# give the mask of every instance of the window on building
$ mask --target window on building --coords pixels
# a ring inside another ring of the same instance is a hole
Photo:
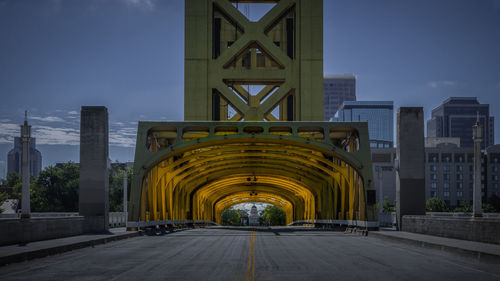
[[[435,191],[431,191],[430,194],[431,197],[437,197],[437,192]]]
[[[446,156],[443,158],[443,162],[449,163],[450,161],[450,157],[448,156]]]
[[[473,166],[471,165],[469,165],[469,172],[471,172],[472,174],[473,170]]]
[[[450,180],[450,174],[443,174],[443,180],[448,181]]]
[[[463,187],[463,183],[459,182],[458,184],[457,182],[457,189],[462,189]]]
[[[432,182],[431,185],[431,189],[436,189],[437,187],[437,183],[436,182]]]
[[[499,170],[498,166],[496,164],[493,168],[493,172],[498,172]]]
[[[448,182],[447,182],[443,183],[444,190],[445,189],[449,189],[450,185]]]
[[[457,197],[462,197],[463,196],[463,192],[461,191],[457,191]]]
[[[448,191],[444,191],[443,193],[444,197],[448,198],[450,196],[450,192]]]
[[[457,165],[456,168],[457,173],[458,172],[462,172],[463,170],[463,166],[461,165]]]
[[[443,168],[444,171],[450,171],[450,166],[448,165],[444,165]]]
[[[433,171],[437,171],[437,166],[433,165],[430,165],[430,171],[432,172]]]
[[[494,181],[498,181],[499,177],[498,175],[492,175],[492,180]]]
[[[456,179],[459,180],[463,180],[463,175],[461,174],[456,174]]]

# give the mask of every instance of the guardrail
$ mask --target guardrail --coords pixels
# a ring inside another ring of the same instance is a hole
[[[289,226],[297,224],[328,224],[343,225],[355,227],[379,227],[379,222],[366,221],[350,220],[297,220],[289,224]]]
[[[129,227],[137,227],[139,228],[144,227],[148,227],[160,225],[174,225],[195,224],[216,225],[218,224],[214,222],[209,220],[156,220],[158,221],[153,221],[141,222],[143,221],[135,222],[127,222],[126,226]]]
[[[32,212],[31,215],[32,218],[54,218],[71,217],[80,216],[78,212]],[[109,212],[109,228],[126,227],[126,218],[124,212]],[[14,214],[0,214],[0,219],[20,219],[20,214],[16,213]]]

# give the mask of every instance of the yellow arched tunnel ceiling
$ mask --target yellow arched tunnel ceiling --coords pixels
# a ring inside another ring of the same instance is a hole
[[[153,151],[157,157],[149,167],[143,166],[141,172],[134,174],[135,186],[140,185],[140,203],[135,212],[138,217],[131,216],[134,221],[180,220],[208,220],[219,222],[223,210],[240,202],[263,202],[276,205],[285,211],[288,223],[300,220],[368,220],[365,198],[365,184],[360,172],[363,168],[357,166],[343,155],[316,145],[308,141],[281,141],[240,137],[234,138],[220,137],[216,140],[203,142],[197,141],[178,149],[166,151]],[[134,213],[135,206],[131,206],[130,212]],[[143,178],[139,183],[137,177]]]

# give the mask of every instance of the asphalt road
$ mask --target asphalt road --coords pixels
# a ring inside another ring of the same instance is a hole
[[[289,281],[300,280],[472,280],[500,280],[500,266],[479,263],[475,260],[462,258],[453,254],[378,239],[339,232],[313,231],[305,231],[286,229],[260,230],[211,228],[188,230],[160,236],[143,236],[74,251],[55,256],[0,267],[0,280],[184,280],[198,280],[202,281],[219,280],[285,280]]]

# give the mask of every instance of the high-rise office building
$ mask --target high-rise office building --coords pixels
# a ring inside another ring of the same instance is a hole
[[[356,101],[356,77],[352,74],[344,74],[342,75],[326,75],[324,78],[324,120],[328,121],[333,117],[340,107],[345,101]]]
[[[0,161],[0,179],[5,179],[6,177],[6,162],[4,161]]]
[[[14,147],[8,154],[8,172],[15,172],[21,175],[22,159],[22,150],[23,152],[21,137],[14,137]],[[42,166],[42,157],[40,152],[36,148],[36,138],[31,138],[29,143],[30,151],[30,174],[37,178]]]
[[[460,147],[473,147],[472,132],[472,127],[476,122],[478,118],[484,127],[485,133],[484,139],[482,144],[483,148],[494,145],[494,118],[489,116],[489,104],[480,104],[475,97],[460,98],[452,97],[443,102],[444,103],[433,110],[431,120],[427,120],[427,137],[456,137],[460,138]]]
[[[394,141],[394,106],[392,101],[345,101],[332,119],[332,121],[347,122],[367,121],[368,123],[369,136],[370,140],[370,146],[374,148],[388,148],[393,147]]]

